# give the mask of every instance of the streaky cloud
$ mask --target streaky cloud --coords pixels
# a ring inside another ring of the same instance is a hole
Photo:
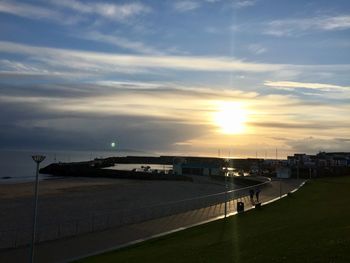
[[[309,18],[290,18],[278,20],[274,20],[269,22],[265,24],[265,28],[263,31],[264,34],[276,36],[280,37],[283,36],[298,36],[301,34],[305,34],[311,31],[333,31],[346,30],[350,29],[350,15],[339,15],[335,16],[317,16]]]
[[[45,47],[32,46],[10,42],[0,41],[0,52],[25,55],[29,55],[36,60],[44,62],[53,63],[59,66],[64,67],[80,69],[87,69],[93,71],[104,69],[104,71],[110,72],[117,71],[121,68],[125,70],[125,68],[130,69],[150,69],[154,68],[178,70],[197,71],[227,72],[234,71],[263,72],[270,72],[283,69],[284,65],[247,62],[233,58],[223,57],[184,56],[164,55],[155,56],[137,55],[130,55],[87,51],[64,49]]]
[[[151,8],[142,3],[138,2],[133,2],[129,3],[119,4],[104,2],[84,2],[76,0],[61,0],[59,1],[50,1],[54,5],[69,9],[82,14],[94,14],[106,19],[119,21],[123,21],[138,15],[145,14],[151,12]]]
[[[285,81],[265,81],[264,84],[266,86],[278,88],[283,89],[294,89],[303,88],[319,90],[330,91],[346,91],[350,92],[350,87],[331,84],[319,83],[307,83],[303,82]]]
[[[196,1],[175,1],[173,5],[174,9],[179,12],[186,12],[194,10],[200,7],[201,6],[200,2]]]
[[[235,8],[242,8],[254,6],[256,4],[257,0],[234,0],[236,1],[232,1],[234,2],[232,3]]]
[[[283,129],[302,130],[306,130],[333,129],[337,129],[340,127],[345,127],[350,128],[350,123],[346,124],[341,121],[317,122],[309,122],[311,121],[305,122],[301,121],[297,122],[271,122],[265,121],[267,122],[251,122],[247,124],[257,127],[275,129]]]
[[[77,35],[76,37],[93,41],[99,42],[106,43],[128,50],[136,52],[142,54],[146,54],[161,55],[165,53],[163,52],[162,52],[158,49],[148,46],[143,43],[139,41],[133,41],[124,37],[119,36],[115,34],[104,34],[97,31],[90,31],[83,33]]]
[[[300,152],[312,153],[313,154],[322,151],[328,151],[332,152],[341,151],[348,151],[348,150],[350,146],[350,141],[339,140],[338,138],[323,138],[310,136],[305,138],[287,140],[286,143],[288,145],[292,148],[293,151]]]
[[[75,20],[69,19],[61,13],[55,10],[50,9],[50,8],[38,6],[30,4],[22,3],[15,1],[1,1],[0,4],[0,12],[5,13],[36,20],[39,19],[43,19],[69,24],[73,22]]]

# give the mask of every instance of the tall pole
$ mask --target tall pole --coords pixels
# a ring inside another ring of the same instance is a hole
[[[227,187],[228,189],[227,181],[227,177],[225,173],[225,203],[224,210],[225,208],[224,214],[225,219],[227,216]]]
[[[282,185],[281,181],[282,183],[282,178],[280,178],[280,185],[279,183],[280,187],[280,200],[282,197]]]
[[[300,168],[299,161],[298,159],[297,164],[297,179],[299,179]]]
[[[279,178],[279,185],[280,199],[282,198],[282,178]],[[278,160],[278,150],[276,147],[276,176],[277,176]]]
[[[36,173],[35,188],[34,203],[33,218],[32,223],[33,221],[32,231],[31,250],[30,257],[30,261],[31,263],[34,262],[34,247],[36,232],[36,225],[37,211],[38,193],[38,178],[39,168],[39,164],[37,161],[36,166]]]
[[[276,161],[277,163],[278,155],[278,151],[276,147]]]
[[[309,179],[311,179],[312,175],[312,168],[310,166],[309,171]]]
[[[173,157],[172,161],[173,171],[173,175],[177,175],[175,173],[175,158],[177,157]]]
[[[37,213],[38,193],[38,185],[39,179],[38,181],[39,169],[39,165],[45,158],[45,156],[37,155],[31,157],[33,158],[33,159],[36,163],[36,173],[35,186],[34,201],[33,216],[32,237],[31,241],[30,258],[30,263],[33,263],[34,261],[34,253],[35,243],[36,231],[37,217]]]

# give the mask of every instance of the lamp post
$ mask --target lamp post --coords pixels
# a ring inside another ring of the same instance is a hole
[[[228,198],[227,193],[228,195],[227,189],[228,191],[227,187],[228,189],[227,180],[227,176],[225,171],[225,203],[224,210],[225,208],[224,215],[225,219],[227,216],[227,198],[228,200],[227,196]]]
[[[282,178],[279,178],[279,185],[280,199],[282,198]]]
[[[39,165],[45,158],[45,156],[41,155],[33,155],[32,158],[36,163],[36,171],[35,190],[34,199],[33,218],[32,237],[31,244],[30,259],[30,263],[33,263],[34,261],[34,250],[35,242],[36,226],[37,212],[38,192],[38,179],[39,169]]]
[[[228,170],[227,166],[225,167],[224,168],[225,184],[225,197],[224,197],[225,199],[224,214],[225,219],[227,216],[227,210],[228,206],[227,208],[228,196],[228,184],[227,180],[228,174]],[[225,165],[227,165],[226,163]]]

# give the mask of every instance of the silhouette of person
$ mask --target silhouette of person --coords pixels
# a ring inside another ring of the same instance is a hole
[[[251,203],[255,202],[254,201],[254,189],[250,189],[249,192]]]
[[[256,197],[256,201],[259,202],[259,196],[261,191],[260,188],[257,188],[255,192]]]

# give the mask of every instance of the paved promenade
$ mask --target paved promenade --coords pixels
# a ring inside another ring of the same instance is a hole
[[[114,228],[104,231],[91,233],[59,240],[44,242],[36,246],[36,262],[68,262],[74,259],[84,256],[94,254],[131,244],[136,243],[149,238],[162,235],[173,231],[177,231],[185,228],[214,220],[223,216],[225,211],[225,204],[221,203],[216,205],[165,217],[151,220],[141,223]],[[260,197],[260,201],[264,204],[277,199],[282,195],[286,194],[298,188],[303,182],[302,180],[286,179],[281,182],[277,181],[273,181],[262,189]],[[9,263],[16,262],[29,262],[29,247],[24,247],[15,249],[3,251],[0,252],[0,262],[5,262]],[[236,207],[237,199],[227,203],[227,214],[236,214]],[[244,202],[245,206],[245,210],[253,208],[253,206],[248,195],[238,200]]]

